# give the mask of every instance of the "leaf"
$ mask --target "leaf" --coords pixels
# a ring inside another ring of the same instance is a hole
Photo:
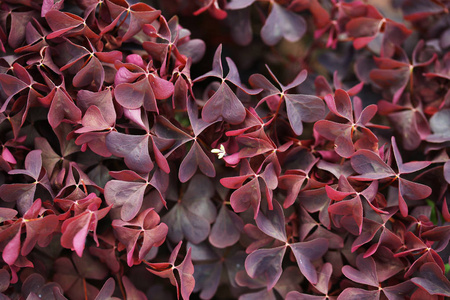
[[[339,296],[336,300],[345,300],[349,299],[350,300],[358,300],[362,299],[367,300],[379,300],[380,298],[380,291],[378,290],[365,290],[358,288],[346,288]]]
[[[209,241],[214,247],[221,248],[225,248],[234,245],[239,239],[244,226],[244,222],[242,220],[238,215],[231,211],[224,205],[221,208],[209,235]]]
[[[210,232],[210,225],[216,218],[216,209],[210,199],[214,193],[214,190],[212,185],[208,178],[202,175],[196,175],[191,180],[188,187],[181,200],[163,217],[163,221],[168,224],[169,228],[168,237],[175,242],[181,241],[185,236],[191,243],[198,244],[207,238]]]
[[[48,121],[52,128],[55,128],[59,125],[65,120],[71,121],[73,123],[80,123],[82,115],[80,109],[76,106],[74,102],[71,98],[63,88],[54,88],[48,97],[52,97],[50,109],[48,115]]]
[[[299,15],[286,9],[277,3],[273,2],[271,11],[264,25],[261,30],[261,36],[265,44],[272,46],[276,44],[283,38],[284,38],[290,42],[296,42],[305,34],[306,30],[306,23],[304,19]]]
[[[249,276],[253,278],[260,277],[264,278],[267,285],[267,291],[273,288],[281,276],[282,272],[282,261],[286,250],[286,246],[281,246],[276,248],[268,249],[259,249],[253,252],[246,258],[245,263],[245,268]]]
[[[45,188],[52,197],[54,196],[47,176],[44,171],[41,175],[42,167],[42,150],[33,150],[28,153],[25,159],[25,169],[17,169],[9,171],[8,173],[13,175],[18,174],[22,174],[30,177],[35,181],[32,183],[22,183],[4,184],[0,185],[0,198],[7,202],[16,202],[19,212],[23,215],[31,206],[34,200],[36,190],[38,184]]]
[[[115,283],[114,278],[110,277],[104,284],[100,291],[97,295],[95,299],[96,300],[114,300],[119,299],[111,296],[113,295],[115,288]]]
[[[376,267],[374,259],[371,257],[364,258],[361,253],[356,260],[356,265],[359,270],[355,269],[352,267],[347,265],[342,268],[342,271],[345,276],[351,280],[362,284],[366,284],[371,286],[378,287],[379,283],[376,271]]]
[[[301,242],[289,244],[295,257],[301,272],[309,282],[313,284],[317,284],[318,280],[317,271],[311,261],[318,259],[326,253],[328,249],[328,241],[323,238],[319,238],[314,240],[306,242]]]
[[[314,190],[307,190],[299,194],[298,199],[300,204],[310,213],[319,212],[319,220],[326,228],[331,229],[331,221],[329,215],[328,208],[330,204],[330,199],[327,195],[325,188],[321,188]]]
[[[150,172],[153,168],[153,163],[150,157],[148,149],[149,147],[148,143],[149,135],[132,135],[120,133],[115,131],[111,131],[106,137],[106,144],[108,148],[111,153],[119,157],[123,157],[127,166],[131,169],[141,174],[145,174]]]
[[[351,122],[353,122],[353,111],[351,101],[349,96],[347,92],[341,89],[337,89],[335,92],[335,96],[329,95],[325,96],[324,98],[331,112],[338,116],[346,119]]]
[[[78,91],[77,96],[77,104],[80,109],[85,113],[92,105],[98,108],[102,114],[103,117],[107,124],[115,124],[116,118],[116,112],[113,105],[112,94],[110,89],[106,89],[98,92],[93,92],[86,90],[82,90]]]
[[[50,282],[46,283],[46,280],[41,275],[37,273],[33,273],[26,278],[23,282],[23,287],[22,285],[21,292],[22,296],[29,300],[47,299],[52,300],[61,300],[68,299],[63,296],[63,292],[62,288],[58,284],[54,282]]]
[[[270,236],[278,240],[283,242],[287,242],[287,239],[285,227],[285,220],[283,210],[280,204],[276,201],[275,201],[273,210],[268,210],[264,215],[261,211],[258,215],[255,220],[258,227],[261,231]]]
[[[81,31],[91,38],[98,36],[87,28],[84,19],[74,14],[66,12],[62,12],[58,10],[51,10],[44,16],[47,22],[52,30],[52,32],[45,38],[49,39],[53,39],[63,35],[67,35],[70,34],[71,30]]]
[[[61,226],[61,230],[62,234],[61,239],[61,246],[68,248],[75,251],[80,258],[83,254],[83,253],[86,242],[86,238],[89,231],[94,231],[94,239],[98,246],[98,242],[96,234],[96,229],[98,221],[106,216],[112,206],[109,206],[100,210],[94,205],[90,205],[87,210],[80,214],[76,216],[66,219]]]
[[[122,83],[116,86],[114,94],[117,102],[124,107],[130,109],[135,109],[139,108],[143,106],[145,110],[149,111],[158,112],[158,109],[155,95],[149,81],[145,79],[142,79],[134,83]]]
[[[195,140],[188,153],[183,160],[180,166],[179,173],[179,178],[181,182],[187,182],[195,173],[198,167],[203,173],[209,177],[215,177],[216,174],[215,169],[213,164],[209,158],[205,153],[199,143]]]
[[[381,179],[393,176],[396,176],[396,174],[378,155],[371,151],[363,149],[356,152],[351,158],[351,162],[353,169],[361,175],[356,176],[352,176],[352,178],[363,180],[372,180]]]
[[[242,103],[226,83],[222,83],[219,87],[215,93],[207,102],[203,108],[202,113],[202,119],[209,123],[216,121],[221,115],[223,118],[223,120],[231,124],[239,124],[243,122],[245,118],[246,114],[245,109]]]
[[[302,122],[313,122],[318,120],[324,116],[325,112],[325,106],[322,100],[315,96],[295,94],[285,94],[286,108],[289,120],[291,127],[297,135],[301,135],[303,131],[303,127]]]
[[[391,142],[394,154],[395,160],[396,160],[400,175],[401,174],[403,174],[415,172],[426,167],[432,163],[428,161],[422,161],[420,162],[416,161],[405,163],[403,163],[403,161],[397,146],[396,141],[394,137],[392,137]]]
[[[103,29],[102,34],[114,28],[118,21],[124,18],[130,17],[127,28],[125,32],[122,37],[122,40],[125,41],[131,38],[135,35],[140,32],[144,24],[150,24],[157,19],[161,15],[161,11],[153,9],[152,7],[144,3],[137,3],[130,6],[126,1],[109,0],[107,6],[114,20],[112,23]],[[124,16],[122,15],[127,14]]]
[[[279,177],[279,187],[282,189],[286,189],[287,191],[287,196],[283,204],[283,208],[287,208],[294,204],[297,198],[305,180],[306,180],[306,175],[301,173],[297,174],[292,173],[290,174],[286,174]]]
[[[177,204],[163,217],[163,221],[169,225],[169,230],[168,235],[171,240],[175,242],[180,241],[185,237],[189,241],[195,244],[197,244],[201,242],[207,238],[210,232],[210,223],[205,218],[194,213],[187,209],[182,205]]]
[[[112,204],[114,208],[118,207],[121,208],[121,218],[125,221],[129,221],[134,218],[137,214],[142,204],[144,194],[148,184],[144,182],[132,182],[117,180],[110,180],[105,186],[105,199],[107,204],[110,205]]]
[[[411,279],[412,282],[418,286],[426,290],[429,294],[434,295],[438,295],[446,297],[450,297],[450,283],[448,279],[442,274],[442,270],[434,263],[429,262],[422,265],[418,276]]]
[[[193,276],[194,272],[194,269],[191,258],[191,248],[188,249],[183,261],[177,266],[175,266],[175,261],[178,255],[182,242],[180,241],[177,246],[173,250],[168,263],[145,263],[150,267],[146,269],[154,274],[159,276],[163,278],[169,278],[172,285],[176,286],[178,295],[179,297],[180,291],[180,287],[181,285],[181,294],[184,300],[188,300],[190,295],[194,289],[195,281]],[[175,277],[174,271],[175,269],[179,272],[180,284]]]
[[[166,224],[160,222],[159,215],[151,208],[144,211],[131,221],[127,222],[120,220],[113,220],[112,224],[116,237],[122,244],[126,245],[127,251],[127,263],[129,267],[140,263],[150,251],[152,247],[158,247],[164,242],[168,231],[168,228]]]
[[[85,299],[85,290],[88,297],[93,299],[95,295],[97,295],[99,291],[90,282],[82,281],[88,279],[103,280],[108,274],[108,272],[104,265],[93,259],[88,253],[84,253],[83,258],[79,258],[74,252],[72,255],[72,260],[67,257],[61,257],[56,260],[54,264],[54,269],[55,273],[52,279],[61,286],[64,292],[70,299],[79,300]]]
[[[238,213],[247,210],[250,206],[253,208],[255,218],[257,215],[259,210],[261,198],[260,185],[257,177],[255,177],[247,183],[233,192],[230,198],[230,202],[232,207],[234,211]]]
[[[439,143],[444,142],[450,140],[450,133],[444,128],[449,128],[450,124],[450,109],[443,109],[438,111],[430,118],[429,123],[431,129],[433,133],[427,136],[426,139],[427,141],[435,143]]]
[[[74,76],[73,81],[73,85],[76,87],[92,87],[94,90],[99,91],[102,89],[105,77],[105,72],[103,66],[98,58],[93,55],[89,60],[85,67],[78,71],[78,73]]]
[[[195,280],[193,276],[194,271],[194,267],[191,260],[191,249],[189,248],[183,261],[176,267],[179,273],[180,278],[181,292],[182,297],[184,300],[188,300],[195,286]]]
[[[127,298],[139,300],[146,300],[147,298],[145,294],[141,291],[137,289],[133,283],[125,276],[123,276],[122,279],[123,284],[125,289],[125,293]]]

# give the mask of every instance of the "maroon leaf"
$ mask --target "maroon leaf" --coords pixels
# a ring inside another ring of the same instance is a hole
[[[285,96],[287,114],[292,128],[297,135],[301,135],[303,131],[303,127],[302,122],[313,122],[321,118],[324,114],[324,106],[323,101],[319,98],[315,96],[294,94],[289,94]]]
[[[168,231],[167,225],[163,223],[159,224],[160,220],[159,215],[151,208],[141,213],[134,219],[128,222],[120,220],[113,220],[112,225],[118,240],[126,246],[127,250],[127,262],[130,267],[135,264],[139,264],[150,251],[152,247],[158,247],[164,242]],[[142,238],[142,244],[137,242]]]
[[[227,84],[222,83],[218,89],[212,97],[208,101],[205,105],[202,111],[202,117],[205,121],[210,123],[216,121],[221,115],[225,121],[231,124],[237,124],[241,123],[244,119],[246,114],[244,107],[241,102]]]
[[[378,287],[378,279],[376,271],[375,261],[371,257],[363,258],[363,255],[359,255],[356,260],[356,265],[359,270],[355,269],[352,267],[347,265],[342,268],[342,271],[345,276],[354,281],[362,284],[366,284],[371,286]]]
[[[96,300],[107,300],[111,299],[112,300],[116,300],[120,298],[112,297],[115,289],[115,282],[113,278],[111,276],[104,284],[100,291],[97,295],[95,299]]]
[[[355,300],[359,299],[372,300],[378,300],[380,297],[380,291],[378,290],[365,290],[357,288],[347,288],[339,295],[338,300],[350,299]]]
[[[188,188],[179,202],[163,217],[163,221],[169,226],[168,236],[171,241],[177,242],[181,241],[184,237],[189,241],[195,244],[198,244],[207,238],[210,232],[210,224],[215,220],[216,214],[216,210],[210,199],[214,193],[212,185],[208,178],[201,175],[196,175],[191,180]]]
[[[286,246],[281,246],[276,248],[268,249],[260,249],[253,252],[249,255],[245,261],[245,267],[247,272],[249,276],[253,278],[260,277],[264,278],[267,285],[267,291],[273,288],[281,276],[282,272],[282,261],[286,250]]]
[[[438,295],[446,297],[450,297],[450,283],[448,279],[444,275],[439,267],[434,263],[426,263],[421,266],[419,276],[412,278],[411,281],[418,286],[426,290],[429,294],[434,295]]]
[[[119,20],[125,19],[129,16],[130,17],[128,25],[125,33],[122,37],[123,41],[128,40],[139,32],[144,24],[150,24],[160,16],[161,11],[154,9],[147,4],[141,3],[134,4],[130,6],[126,1],[122,0],[108,0],[107,3],[108,8],[114,20],[111,24],[103,29],[102,33],[111,30],[116,25]]]
[[[34,150],[29,152],[25,160],[25,169],[23,170],[18,169],[9,171],[9,174],[21,174],[26,175],[34,179],[33,183],[2,184],[0,187],[0,198],[8,202],[17,202],[17,207],[22,215],[30,208],[34,200],[36,189],[38,184],[46,189],[51,196],[54,196],[49,180],[45,172],[42,172],[42,161],[41,150]]]
[[[262,90],[251,90],[246,88],[241,84],[236,66],[232,60],[228,58],[226,59],[229,67],[229,72],[226,77],[224,77],[221,59],[222,53],[222,45],[219,45],[214,56],[212,70],[194,80],[195,81],[200,81],[210,76],[220,78],[222,82],[211,98],[206,103],[202,111],[202,117],[206,122],[211,123],[217,120],[222,116],[224,120],[232,124],[238,124],[244,121],[246,114],[245,108],[240,100],[227,84],[225,82],[226,80],[232,83],[248,94],[257,94]]]
[[[84,34],[90,38],[98,37],[92,30],[87,27],[84,19],[74,14],[66,12],[62,12],[58,10],[50,10],[45,16],[46,20],[53,32],[46,36],[49,39],[53,39],[63,35],[68,36],[75,34],[75,35],[80,33]]]
[[[179,178],[181,182],[185,182],[189,180],[195,173],[198,167],[203,173],[209,177],[215,177],[216,174],[215,169],[213,164],[209,158],[205,153],[199,143],[195,140],[190,149],[188,153],[183,160],[180,166],[179,173]]]
[[[358,150],[351,158],[351,163],[356,172],[357,172],[363,175],[354,176],[351,178],[356,178],[364,180],[373,180],[380,179],[397,175],[385,162],[384,163],[378,155],[371,151],[367,150]]]
[[[154,274],[159,276],[163,278],[169,278],[172,285],[176,286],[178,296],[180,293],[180,288],[183,300],[188,300],[190,295],[194,289],[195,283],[194,276],[193,278],[194,268],[191,258],[191,249],[189,248],[183,261],[179,265],[175,266],[175,261],[179,252],[182,242],[180,241],[173,251],[169,259],[168,263],[145,263],[150,267],[146,269]],[[180,284],[178,282],[174,273],[175,268],[178,271]]]
[[[54,88],[51,92],[47,97],[52,99],[50,109],[48,115],[48,120],[51,126],[55,128],[59,125],[65,120],[72,121],[70,122],[76,123],[80,122],[82,115],[80,110],[75,104],[71,98],[63,88]]]
[[[150,157],[148,147],[149,149],[148,141],[150,136],[146,135],[130,135],[112,131],[106,137],[106,144],[110,152],[114,155],[124,158],[126,165],[131,169],[141,174],[145,174],[150,172],[153,168],[153,163]]]
[[[261,30],[261,36],[263,40],[266,44],[271,46],[276,44],[283,38],[291,42],[296,42],[303,36],[306,31],[306,23],[304,19],[299,15],[293,12],[286,9],[280,5],[276,3],[272,3],[272,8],[270,13],[264,25]]]
[[[225,248],[229,246],[234,245],[239,239],[244,226],[244,224],[241,218],[233,212],[228,209],[224,204],[220,210],[218,214],[214,224],[211,229],[209,237],[209,241],[214,247],[221,248]]]
[[[327,252],[328,248],[328,241],[323,238],[320,238],[306,242],[301,242],[289,244],[296,259],[298,265],[302,274],[313,284],[317,284],[318,280],[317,272],[312,262],[322,256]]]
[[[287,238],[285,228],[285,220],[283,210],[281,206],[278,202],[274,202],[274,210],[268,210],[265,214],[259,213],[255,220],[258,227],[261,231],[270,236],[282,242],[287,242]]]
[[[148,186],[153,186],[158,192],[161,200],[165,205],[165,201],[161,194],[166,189],[166,176],[160,171],[156,170],[150,181],[129,170],[128,173],[120,172],[118,176],[129,174],[131,175],[130,181],[118,180],[110,180],[105,186],[105,199],[108,205],[112,204],[114,208],[118,207],[121,208],[121,218],[125,221],[129,221],[135,217],[141,208],[145,192]]]
[[[74,250],[80,258],[83,254],[87,236],[90,230],[94,232],[94,239],[98,245],[98,241],[96,233],[96,229],[98,221],[106,216],[112,206],[109,206],[100,210],[94,205],[90,205],[84,212],[78,215],[71,218],[65,220],[61,227],[62,236],[61,237],[61,245],[66,248]]]
[[[0,112],[4,112],[6,109],[10,101],[14,95],[27,88],[27,84],[21,80],[13,76],[6,74],[0,74],[0,85],[2,89],[2,96],[4,95],[8,98],[4,99],[1,99],[2,103],[2,105],[0,109]]]

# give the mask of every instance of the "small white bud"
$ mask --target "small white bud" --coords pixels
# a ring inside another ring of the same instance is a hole
[[[227,155],[224,147],[222,143],[219,148],[220,149],[213,149],[212,148],[211,153],[217,154],[218,155],[218,159],[222,159],[223,157]]]

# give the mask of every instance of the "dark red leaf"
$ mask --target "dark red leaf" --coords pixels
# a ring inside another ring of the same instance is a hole
[[[249,276],[253,278],[260,277],[264,278],[267,285],[267,291],[273,288],[281,276],[282,272],[282,261],[286,250],[286,246],[281,246],[276,248],[268,249],[260,249],[253,252],[249,255],[245,261],[245,268]]]
[[[438,295],[446,297],[450,297],[450,283],[448,279],[443,275],[441,270],[436,264],[432,263],[425,263],[420,269],[419,275],[411,279],[412,282],[418,286],[426,290],[429,294],[434,295]]]
[[[153,168],[153,163],[149,154],[149,147],[148,143],[149,139],[149,135],[133,135],[125,134],[113,131],[106,136],[106,144],[109,150],[112,154],[123,158],[127,166],[138,173],[143,174],[149,173]]]
[[[239,239],[244,226],[244,223],[240,217],[230,210],[223,205],[220,210],[218,214],[214,224],[211,229],[209,237],[209,242],[214,246],[218,248],[225,248],[229,246],[234,245]]]
[[[322,237],[317,239],[305,242],[301,242],[289,244],[295,257],[301,272],[309,282],[313,284],[317,284],[318,280],[317,272],[312,262],[313,261],[323,256],[327,252],[328,248],[328,241]]]
[[[120,242],[127,246],[127,262],[130,267],[141,262],[150,251],[152,247],[158,247],[164,242],[168,231],[167,225],[163,223],[160,224],[160,219],[158,214],[151,208],[141,213],[131,221],[127,222],[120,220],[113,220],[112,224],[116,236]],[[137,241],[142,238],[142,243]]]
[[[305,34],[306,30],[306,22],[303,17],[293,12],[288,10],[282,6],[274,2],[272,4],[272,8],[268,17],[264,25],[261,30],[261,36],[264,42],[268,45],[272,46],[276,44],[283,38],[291,42],[296,42]]]

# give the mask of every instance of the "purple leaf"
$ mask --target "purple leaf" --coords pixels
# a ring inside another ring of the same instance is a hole
[[[247,210],[250,206],[253,208],[255,218],[257,215],[259,210],[261,199],[261,195],[259,182],[257,176],[250,180],[250,181],[233,192],[230,198],[230,202],[232,207],[234,211],[238,213]]]
[[[287,114],[292,128],[297,135],[301,135],[303,131],[303,126],[302,122],[313,122],[323,117],[325,113],[325,106],[322,100],[315,96],[295,94],[286,94],[285,97]]]
[[[328,241],[323,238],[319,238],[314,240],[306,242],[301,242],[290,244],[289,245],[291,248],[301,272],[312,284],[317,284],[318,280],[317,272],[312,262],[313,261],[323,256],[327,252],[328,248]]]
[[[258,227],[261,231],[270,236],[278,240],[283,242],[287,242],[287,238],[285,228],[285,220],[283,210],[280,204],[276,201],[275,201],[273,210],[268,210],[264,215],[261,211],[255,220]]]
[[[203,173],[209,177],[215,177],[216,174],[215,169],[213,164],[209,158],[205,153],[199,143],[195,140],[190,149],[188,153],[183,160],[180,166],[179,173],[179,178],[181,182],[187,182],[195,173],[198,167]]]
[[[111,276],[104,284],[100,291],[97,295],[95,299],[96,300],[114,300],[119,299],[111,296],[113,295],[115,288],[115,282],[113,278]]]
[[[155,95],[149,81],[145,79],[142,79],[134,83],[122,83],[117,86],[114,91],[114,94],[117,102],[124,107],[130,109],[136,109],[143,106],[145,110],[149,111],[158,112],[158,109]]]
[[[240,217],[223,205],[221,208],[209,235],[209,241],[214,247],[221,248],[225,248],[234,245],[239,239],[244,226],[244,223]]]
[[[50,109],[48,115],[48,120],[50,125],[54,128],[61,124],[62,120],[68,120],[74,123],[80,123],[82,115],[80,109],[76,106],[74,102],[65,90],[61,88],[54,88],[48,96],[52,98]]]
[[[150,251],[152,247],[158,247],[164,242],[168,231],[168,228],[166,224],[160,222],[159,215],[151,208],[141,213],[134,219],[128,222],[125,222],[121,220],[113,220],[112,225],[117,239],[127,247],[127,262],[130,267],[141,262]]]
[[[360,299],[367,300],[379,300],[380,298],[380,290],[365,290],[357,288],[346,288],[339,296],[336,300],[362,300]]]
[[[106,144],[110,152],[114,155],[124,158],[126,165],[131,169],[141,174],[145,174],[149,172],[153,169],[153,163],[150,157],[148,149],[149,145],[148,144],[149,135],[130,135],[112,131],[106,137]]]
[[[359,270],[347,265],[342,268],[342,271],[345,276],[353,281],[363,284],[366,284],[371,286],[378,287],[379,283],[376,271],[375,260],[371,257],[364,258],[361,253],[356,260],[356,265]]]
[[[112,204],[116,207],[121,207],[121,218],[125,221],[129,221],[134,218],[137,214],[142,204],[144,194],[148,184],[144,182],[132,182],[117,180],[111,180],[106,184],[105,189],[105,199],[108,205]]]
[[[216,214],[216,210],[210,199],[213,194],[213,188],[208,178],[202,175],[196,175],[191,180],[187,189],[179,203],[176,204],[163,218],[163,220],[169,227],[168,237],[175,242],[181,241],[184,237],[194,244],[198,244],[207,238],[210,232],[210,224],[215,220]]]
[[[272,9],[264,25],[261,30],[261,36],[264,42],[268,45],[272,46],[276,44],[283,38],[284,38],[290,42],[296,42],[305,34],[306,30],[306,21],[299,15],[286,9],[273,1],[272,5]]]
[[[362,149],[357,151],[351,158],[351,162],[353,169],[361,175],[356,176],[352,176],[352,178],[363,180],[374,180],[381,179],[393,176],[396,176],[396,173],[375,153],[371,151]]]
[[[208,101],[203,108],[202,113],[202,117],[205,121],[210,123],[216,121],[221,115],[225,121],[231,124],[238,124],[243,122],[245,118],[246,114],[245,109],[242,103],[239,99],[226,83],[222,83],[218,89],[212,97]]]
[[[125,289],[125,293],[127,298],[139,300],[146,300],[147,298],[145,294],[141,291],[137,289],[133,283],[126,276],[123,276],[122,279],[123,285]]]
[[[411,279],[412,282],[418,286],[426,290],[429,294],[434,295],[438,295],[446,297],[450,297],[450,283],[449,281],[442,272],[442,270],[434,263],[426,263],[420,267],[420,271],[418,276]]]
[[[286,250],[286,246],[281,246],[276,248],[268,249],[260,249],[253,252],[249,255],[245,261],[245,268],[249,276],[253,278],[260,277],[264,278],[266,282],[267,286],[267,291],[273,288],[281,276],[282,272],[282,261]]]

